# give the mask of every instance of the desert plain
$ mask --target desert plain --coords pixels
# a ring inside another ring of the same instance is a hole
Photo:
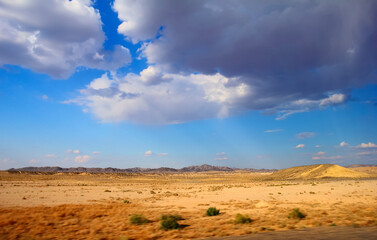
[[[226,172],[115,174],[67,173],[33,173],[0,171],[0,239],[202,239],[214,237],[235,236],[267,232],[290,231],[294,229],[323,228],[333,228],[348,226],[359,229],[365,227],[377,230],[377,167],[352,169],[359,174],[351,176],[349,171],[342,176],[342,169],[334,168],[339,176],[326,177],[311,176],[314,170],[299,173],[306,178],[267,173],[258,173],[242,171]],[[168,231],[160,228],[160,218],[162,214],[179,214],[183,219],[179,220],[180,228]],[[130,217],[134,214],[142,214],[150,221],[141,225],[130,224]],[[288,218],[289,213],[297,207],[307,217],[300,219]],[[238,214],[247,215],[252,221],[244,224],[236,223],[234,218]],[[210,207],[215,207],[221,211],[218,216],[206,216],[206,210]]]

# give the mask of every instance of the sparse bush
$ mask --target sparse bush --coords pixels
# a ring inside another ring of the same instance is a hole
[[[136,225],[141,225],[149,222],[149,220],[141,214],[133,214],[130,218],[130,223]]]
[[[178,229],[180,226],[177,221],[180,220],[182,220],[182,217],[179,215],[172,215],[168,214],[170,215],[162,215],[161,218],[161,229],[167,230]]]
[[[111,191],[107,189],[103,192],[111,192]]]
[[[294,209],[289,213],[288,218],[293,219],[302,219],[306,217],[306,214],[302,213],[299,208],[296,208]]]
[[[123,203],[128,204],[132,203],[131,202],[127,200],[124,200]]]
[[[214,216],[219,215],[220,211],[221,210],[219,210],[214,207],[211,207],[207,209],[206,214],[208,216]]]
[[[235,218],[235,222],[236,224],[240,224],[251,223],[252,222],[251,217],[250,219],[248,215],[237,214]]]

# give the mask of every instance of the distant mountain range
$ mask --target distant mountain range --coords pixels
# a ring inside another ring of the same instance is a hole
[[[186,167],[179,169],[163,167],[159,168],[129,168],[125,169],[113,168],[110,167],[106,168],[89,168],[81,167],[73,168],[51,167],[36,167],[12,168],[6,171],[13,172],[48,172],[83,173],[174,173],[197,172],[222,171],[225,172],[239,171],[258,172],[274,172],[278,169],[260,169],[246,168],[242,169],[238,168],[233,168],[221,166],[215,166],[204,164],[199,166],[192,166]]]

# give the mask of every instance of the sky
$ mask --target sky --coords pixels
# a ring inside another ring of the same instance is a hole
[[[69,0],[0,0],[0,170],[30,166],[99,167],[129,168],[134,167],[181,167],[205,164],[243,168],[285,168],[301,165],[329,163],[345,166],[352,164],[377,164],[377,0],[318,1],[300,0],[253,1],[233,0],[200,1],[194,0],[117,0],[111,1]]]

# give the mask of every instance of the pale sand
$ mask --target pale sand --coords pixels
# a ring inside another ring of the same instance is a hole
[[[73,237],[79,239],[105,237],[109,239],[118,239],[123,236],[129,239],[176,238],[198,238],[214,236],[240,235],[268,231],[275,231],[333,225],[377,226],[377,180],[345,180],[263,181],[259,179],[262,174],[250,173],[213,173],[181,174],[112,175],[62,174],[47,175],[11,174],[0,172],[0,235],[13,240],[18,236],[29,237],[53,238],[55,236]],[[159,216],[164,213],[178,213],[185,219],[179,223],[189,226],[182,229],[170,231],[160,230]],[[142,213],[153,222],[140,226],[130,225],[129,218],[133,213]],[[234,217],[236,213],[248,214],[254,221],[250,224],[233,224]],[[288,213],[294,208],[299,208],[308,216],[302,220],[287,219]],[[205,210],[211,206],[221,209],[221,215],[213,217],[205,217]],[[123,200],[128,200],[132,204],[124,204]]]

